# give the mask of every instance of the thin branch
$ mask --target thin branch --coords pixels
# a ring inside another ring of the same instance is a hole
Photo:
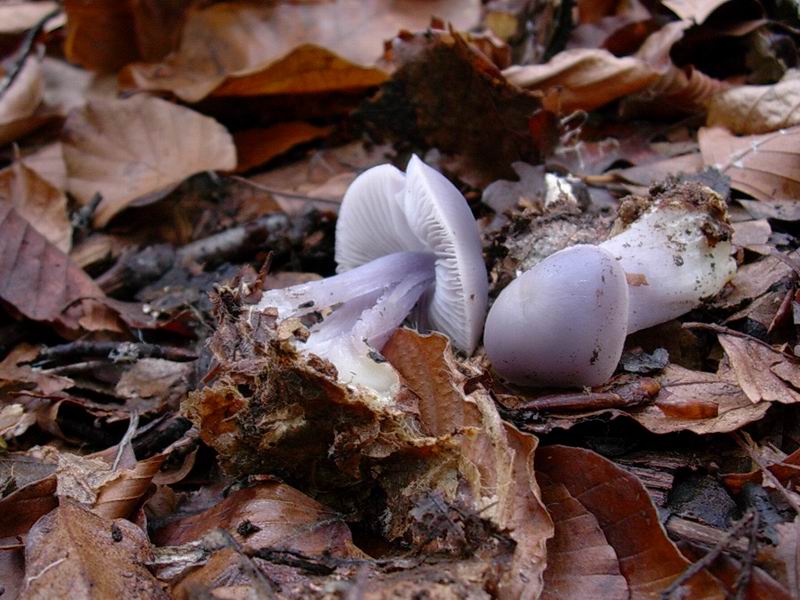
[[[36,39],[47,22],[62,12],[60,7],[46,15],[27,32],[17,52],[18,55],[9,69],[0,82],[0,96],[2,96],[11,86],[16,78],[22,70],[26,61],[32,50]]]

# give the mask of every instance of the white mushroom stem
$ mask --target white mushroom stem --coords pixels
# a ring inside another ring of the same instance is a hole
[[[703,188],[709,198],[708,203],[700,206],[669,200],[655,204],[620,233],[601,243],[600,247],[610,252],[619,262],[627,274],[629,285],[628,330],[629,334],[676,318],[699,306],[703,300],[718,293],[735,272],[736,263],[732,256],[733,249],[730,240],[720,234],[720,228],[725,225],[724,216],[713,215],[716,202],[721,203],[720,214],[724,215],[724,202],[709,189]]]
[[[276,308],[280,320],[330,308],[335,309],[328,317],[311,328],[309,338],[298,349],[318,355],[332,362],[337,369],[340,381],[366,384],[378,391],[387,391],[396,378],[377,366],[375,358],[369,356],[370,350],[380,350],[393,332],[407,317],[424,293],[433,285],[435,278],[435,257],[432,253],[410,252],[398,252],[381,257],[354,269],[326,279],[265,292],[257,309]]]

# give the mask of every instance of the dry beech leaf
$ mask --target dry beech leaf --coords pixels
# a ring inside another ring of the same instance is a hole
[[[796,70],[789,70],[781,81],[773,85],[753,86],[740,86],[720,93],[714,96],[709,103],[707,121],[708,127],[723,127],[738,135],[746,135],[767,133],[800,124],[800,73]]]
[[[541,108],[540,95],[509,83],[492,62],[469,42],[468,38],[457,33],[434,30],[416,35],[402,34],[392,41],[390,55],[397,68],[392,77],[370,101],[362,104],[359,113],[366,127],[378,139],[393,139],[405,144],[414,139],[418,145],[435,147],[444,153],[458,157],[457,164],[447,166],[480,187],[499,177],[511,178],[515,175],[510,166],[515,161],[535,162],[538,152],[530,127],[531,115]]]
[[[23,119],[32,115],[40,103],[44,93],[44,83],[42,75],[41,60],[34,54],[26,59],[22,68],[16,76],[12,84],[0,97],[0,125],[4,125]]]
[[[61,143],[57,141],[46,145],[38,149],[34,152],[23,156],[21,161],[24,165],[37,173],[39,177],[45,180],[53,187],[61,191],[66,190],[67,184],[67,178],[66,167],[64,163],[62,147]]]
[[[324,48],[309,44],[303,44],[281,59],[272,63],[264,69],[250,74],[230,77],[211,93],[212,97],[238,97],[321,93],[343,91],[351,92],[380,85],[388,78],[385,72],[377,68],[368,68],[360,66],[339,57]]]
[[[99,486],[96,498],[91,509],[95,513],[107,518],[127,518],[140,503],[142,498],[148,490],[154,477],[160,469],[170,453],[166,451],[137,462],[130,468],[121,470],[115,473],[115,477]]]
[[[10,203],[19,215],[35,227],[47,240],[64,253],[68,253],[71,246],[72,228],[67,212],[67,198],[61,191],[53,187],[22,162],[16,162],[10,166],[0,171],[0,203]]]
[[[58,8],[58,3],[53,1],[11,0],[0,4],[0,34],[19,34],[35,26],[46,16]]]
[[[102,227],[117,213],[135,202],[144,203],[161,199],[190,175],[209,170],[233,170],[237,164],[233,139],[224,127],[212,119],[188,109],[157,98],[141,95],[125,100],[96,100],[68,116],[63,133],[63,152],[69,179],[69,191],[83,204],[88,204],[97,192],[103,196],[95,214],[95,223]]]
[[[392,2],[388,0],[338,0],[324,3],[302,3],[280,2],[261,5],[244,2],[228,2],[193,10],[189,14],[179,48],[161,64],[138,64],[127,67],[121,74],[122,83],[143,90],[169,90],[182,99],[191,102],[201,100],[230,77],[239,77],[260,72],[264,82],[272,78],[268,75],[272,65],[300,46],[314,44],[324,49],[331,59],[339,58],[352,64],[353,71],[359,66],[371,66],[380,56],[384,42],[402,29],[413,30],[426,29],[433,15],[452,23],[456,29],[467,29],[478,23],[480,3],[476,1],[438,0],[421,4],[411,1]],[[302,61],[296,61],[290,70],[296,78],[302,75]],[[311,73],[320,71],[319,61],[311,60],[309,64]]]
[[[668,8],[682,19],[692,20],[695,24],[700,25],[717,9],[731,0],[662,0],[661,4]]]
[[[0,550],[0,580],[4,595],[12,599],[17,598],[24,584],[24,553],[21,547],[18,549],[12,549]],[[18,543],[16,539],[12,538],[8,538],[4,539],[0,538],[0,546],[4,545],[8,545],[12,546]]]
[[[0,97],[0,146],[4,145],[21,137],[32,131],[48,119],[36,112],[41,103],[44,91],[41,63],[37,56],[31,55],[26,60],[22,68],[13,81],[11,85]]]
[[[560,446],[551,446],[539,449],[536,459],[536,467],[546,505],[555,522],[555,537],[548,542],[548,568],[545,574],[545,589],[542,597],[547,599],[586,598],[649,600],[655,598],[689,567],[689,561],[684,558],[662,528],[657,512],[646,490],[639,480],[610,461],[589,450]],[[723,600],[725,594],[716,581],[704,571],[689,580],[684,586],[686,597]]]
[[[657,72],[645,63],[633,57],[617,57],[604,49],[574,49],[560,52],[545,64],[537,65],[514,66],[504,70],[503,74],[511,83],[527,89],[543,91],[546,95],[544,105],[548,110],[562,114],[568,114],[576,110],[592,110],[615,100],[642,90],[658,78]]]
[[[68,308],[79,309],[83,316],[87,315],[85,307],[76,306],[80,301],[90,299],[104,300],[105,295],[89,276],[56,247],[49,242],[27,221],[18,214],[10,204],[0,202],[0,299],[11,305],[20,313],[33,320],[54,323],[68,329],[78,329],[80,316]]]
[[[25,553],[26,565],[26,583],[19,600],[62,598],[114,598],[119,600],[166,599],[170,597],[144,565],[152,559],[152,550],[145,534],[136,526],[125,520],[109,520],[96,515],[68,498],[57,508],[39,520],[31,529],[27,537]]]
[[[236,146],[238,161],[236,172],[243,172],[263,164],[295,147],[300,144],[326,137],[332,132],[332,127],[318,127],[302,121],[294,121],[274,125],[268,128],[250,129],[235,133],[233,137]]]
[[[779,536],[779,541],[774,550],[775,565],[778,569],[778,578],[784,585],[792,598],[800,597],[800,519],[796,518],[794,522],[781,523],[775,526]]]
[[[718,339],[728,357],[733,371],[743,391],[753,403],[766,402],[794,403],[800,401],[800,394],[786,383],[787,381],[793,384],[800,382],[800,367],[782,354],[757,341],[733,335],[719,334]]]
[[[41,517],[55,508],[58,503],[55,496],[56,480],[54,473],[56,466],[50,458],[34,456],[32,450],[27,453],[8,453],[0,456],[0,481],[12,482],[16,489],[12,492],[0,498],[0,538],[26,534],[32,525]]]
[[[339,515],[295,489],[283,483],[270,481],[234,492],[206,511],[176,520],[158,531],[155,536],[156,543],[161,546],[176,546],[195,541],[215,529],[225,529],[240,543],[254,549],[265,548],[298,552],[310,556],[330,555],[340,558],[364,557],[363,553],[354,546],[349,528]],[[253,527],[243,533],[237,530],[240,524],[248,521]]]
[[[627,118],[644,117],[664,118],[704,112],[708,101],[716,94],[727,88],[728,84],[710,77],[690,65],[685,67],[677,67],[672,61],[670,53],[672,46],[683,37],[684,33],[691,25],[690,21],[683,20],[669,23],[648,37],[634,56],[655,70],[660,75],[650,85],[637,93],[623,99],[620,106],[620,113]]]
[[[706,165],[716,168],[731,179],[731,187],[748,194],[759,200],[768,200],[800,197],[800,125],[768,134],[737,137],[722,127],[701,128],[698,135],[701,151]]]
[[[140,0],[130,1],[108,0],[65,0],[65,8],[67,19],[65,53],[68,59],[88,69],[99,71],[114,71],[136,60],[159,60],[177,46],[183,17],[192,0]]]
[[[538,441],[533,436],[519,432],[516,428],[500,419],[492,399],[486,394],[474,393],[464,402],[463,391],[459,388],[456,368],[445,337],[437,334],[422,336],[408,329],[399,329],[382,349],[384,354],[418,398],[421,421],[430,435],[443,436],[467,427],[474,427],[483,434],[465,439],[462,448],[464,458],[481,472],[482,497],[491,498],[493,502],[480,511],[494,521],[501,530],[508,530],[517,544],[511,569],[512,575],[502,588],[507,597],[524,598],[537,598],[545,559],[544,542],[552,533],[552,525],[543,505],[533,469],[533,461]]]
[[[782,458],[777,461],[767,465],[767,469],[782,483],[790,482],[794,479],[800,477],[800,450],[797,450],[791,454]],[[743,473],[731,473],[723,475],[722,477],[726,486],[736,493],[740,492],[746,483],[755,483],[760,484],[764,483],[763,471],[759,468],[749,472]]]
[[[27,364],[36,359],[39,353],[39,347],[24,343],[15,347],[0,363],[0,398],[5,399],[11,390],[20,389],[32,390],[44,395],[51,395],[73,386],[74,382],[69,378],[35,369]]]

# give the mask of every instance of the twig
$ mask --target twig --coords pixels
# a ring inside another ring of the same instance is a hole
[[[2,96],[11,86],[16,78],[22,70],[26,61],[32,50],[36,39],[43,28],[48,21],[61,13],[61,8],[59,7],[46,15],[27,32],[17,52],[17,57],[0,82],[0,96]]]
[[[239,558],[241,567],[250,578],[252,583],[259,598],[271,599],[276,597],[272,584],[264,575],[252,559],[245,551],[236,539],[227,530],[221,530],[222,535],[228,545],[235,551]]]
[[[754,564],[756,557],[758,545],[757,534],[758,536],[759,517],[757,512],[753,512],[753,517],[751,521],[747,552],[743,559],[744,563],[734,585],[735,593],[734,600],[745,600],[752,575]]]
[[[739,433],[735,432],[732,435],[737,444],[748,453],[751,459],[758,466],[762,473],[763,477],[767,478],[773,485],[783,496],[787,502],[795,511],[797,515],[800,515],[800,504],[796,498],[791,494],[769,468],[762,461],[752,448],[752,439],[750,444],[745,441]]]
[[[91,357],[108,358],[117,362],[132,361],[139,358],[159,358],[179,362],[197,360],[197,355],[187,350],[176,347],[161,346],[149,343],[120,342],[110,341],[76,341],[42,349],[32,365],[40,367],[48,363],[78,358]]]
[[[699,560],[693,563],[661,593],[662,600],[671,600],[676,592],[687,582],[693,577],[714,563],[714,562],[721,554],[738,536],[739,532],[753,520],[754,514],[750,512],[740,521],[720,540],[718,544]]]
[[[139,413],[135,410],[131,410],[129,424],[125,434],[118,444],[118,448],[112,465],[112,472],[116,472],[122,459],[126,446],[130,444],[137,430],[139,421]]]

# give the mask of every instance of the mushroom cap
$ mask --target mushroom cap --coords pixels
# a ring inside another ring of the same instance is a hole
[[[628,308],[628,288],[624,270],[610,252],[596,246],[576,245],[555,253],[518,277],[503,290],[489,311],[484,332],[484,346],[495,371],[504,378],[514,383],[525,385],[579,386],[598,385],[608,380],[618,364],[626,337]]]
[[[467,352],[473,351],[480,337],[488,300],[488,284],[478,227],[463,195],[441,174],[414,155],[409,162],[406,175],[390,165],[381,165],[368,170],[356,179],[345,194],[337,223],[335,256],[339,272],[347,271],[387,254],[404,251],[429,252],[435,255],[436,280],[432,291],[423,299],[428,325],[447,334],[455,346]]]

